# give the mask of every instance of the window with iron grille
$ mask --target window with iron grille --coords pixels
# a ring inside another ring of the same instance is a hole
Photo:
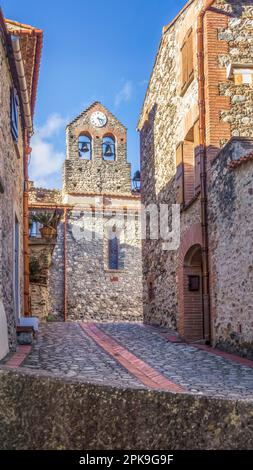
[[[119,241],[116,235],[115,237],[114,237],[108,241],[109,245],[108,261],[109,261],[109,269],[116,270],[120,269],[119,268]]]

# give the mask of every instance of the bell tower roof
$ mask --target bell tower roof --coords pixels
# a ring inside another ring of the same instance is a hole
[[[119,119],[106,108],[101,102],[97,101],[95,101],[86,108],[69,123],[67,124],[66,128],[67,128],[78,121],[81,118],[94,108],[96,108],[98,107],[104,110],[104,112],[105,112],[110,115],[116,120],[117,120],[120,125],[127,130],[126,126],[123,125]]]

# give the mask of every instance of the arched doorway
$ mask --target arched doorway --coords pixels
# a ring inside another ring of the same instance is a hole
[[[183,311],[184,319],[184,338],[188,341],[198,341],[204,339],[204,327],[203,304],[202,279],[202,252],[200,244],[195,244],[187,252],[184,258],[183,275],[183,297],[184,313]]]

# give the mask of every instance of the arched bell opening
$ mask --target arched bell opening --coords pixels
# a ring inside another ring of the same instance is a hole
[[[92,140],[90,135],[86,134],[81,134],[79,137],[78,143],[79,157],[80,159],[91,160],[92,158]]]
[[[116,144],[114,136],[110,135],[107,135],[103,137],[102,150],[103,156],[103,160],[108,161],[115,161],[116,157]]]

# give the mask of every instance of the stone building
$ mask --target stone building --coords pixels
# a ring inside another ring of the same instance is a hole
[[[95,102],[68,125],[66,129],[67,154],[63,171],[63,187],[62,191],[30,187],[30,213],[59,211],[60,219],[57,229],[57,237],[46,240],[36,231],[30,239],[31,255],[31,305],[33,314],[53,320],[90,320],[94,321],[121,320],[142,320],[142,271],[139,226],[140,194],[131,188],[131,168],[127,160],[127,130],[101,103]]]
[[[138,125],[141,143],[142,196],[143,204],[179,204],[181,212],[180,241],[178,249],[171,251],[163,251],[163,240],[145,240],[143,246],[144,319],[148,323],[163,324],[178,331],[181,336],[190,341],[203,341],[253,357],[252,280],[253,250],[252,245],[252,223],[253,217],[252,198],[253,102],[253,1],[218,0],[214,1],[192,0],[187,3],[175,19],[163,29],[163,33]]]
[[[33,131],[32,121],[34,111],[40,59],[42,44],[42,32],[32,27],[8,20],[4,20],[3,15],[0,9],[0,359],[16,346],[16,328],[19,318],[25,314],[27,297],[24,292],[26,271],[25,264],[28,254],[26,250],[28,238],[28,233],[25,229],[27,221],[27,187],[27,163],[30,150],[29,145],[30,137]]]

